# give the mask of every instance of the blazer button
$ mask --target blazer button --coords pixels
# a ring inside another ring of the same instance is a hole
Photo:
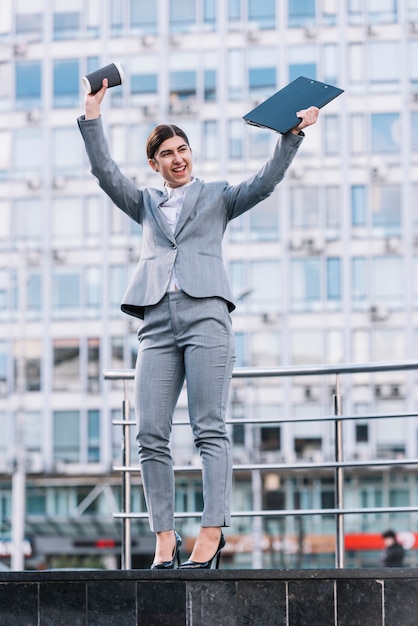
[[[172,243],[171,245],[172,249],[175,249],[173,250],[177,249],[177,247],[175,243]]]

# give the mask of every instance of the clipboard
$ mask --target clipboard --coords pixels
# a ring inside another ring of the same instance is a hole
[[[321,108],[344,92],[344,90],[329,84],[300,76],[243,116],[245,122],[252,125],[273,130],[282,134],[286,133],[299,124],[300,120],[296,115],[297,111],[313,106]]]

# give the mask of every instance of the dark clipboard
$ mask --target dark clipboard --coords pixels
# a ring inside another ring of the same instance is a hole
[[[345,91],[344,90],[328,84],[308,78],[300,76],[250,111],[242,117],[248,124],[271,129],[283,134],[288,132],[301,121],[295,114],[300,110],[313,106],[321,108]]]

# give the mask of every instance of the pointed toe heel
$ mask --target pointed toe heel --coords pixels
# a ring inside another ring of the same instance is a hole
[[[172,560],[163,562],[153,563],[150,567],[151,570],[165,570],[174,569],[175,561],[177,561],[177,566],[180,567],[180,548],[182,544],[182,540],[180,535],[175,531],[174,531],[176,543],[173,554]]]
[[[219,569],[220,559],[221,555],[221,551],[224,547],[226,542],[223,533],[221,533],[219,544],[215,553],[213,557],[209,560],[205,562],[198,562],[190,560],[179,564],[179,569],[212,569],[212,564],[215,560],[215,569]]]

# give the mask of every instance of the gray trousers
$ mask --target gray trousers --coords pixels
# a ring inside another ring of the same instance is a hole
[[[232,472],[231,448],[225,425],[225,417],[235,355],[234,336],[226,302],[220,298],[191,298],[181,291],[168,292],[158,304],[146,308],[144,318],[138,331],[139,344],[135,378],[135,407],[139,425],[137,438],[141,471],[151,530],[157,532],[174,529],[174,474],[169,442],[172,428],[172,416],[185,379],[186,379],[189,416],[195,443],[201,456],[204,508],[201,521],[202,526],[230,526],[230,503]]]

